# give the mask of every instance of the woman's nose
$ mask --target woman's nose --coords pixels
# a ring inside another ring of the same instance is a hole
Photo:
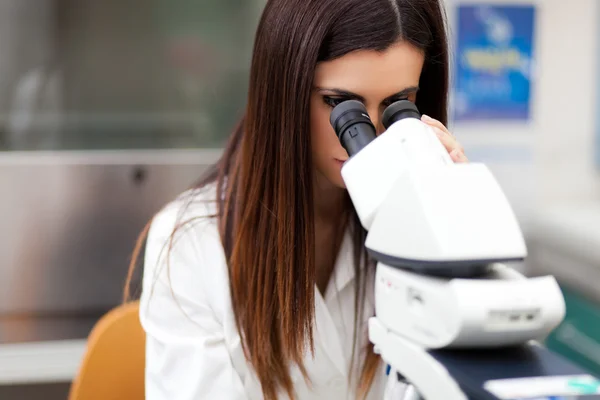
[[[376,129],[376,133],[378,136],[385,131],[385,127],[383,126],[382,119],[382,114],[380,110],[378,109],[368,109],[369,116]]]

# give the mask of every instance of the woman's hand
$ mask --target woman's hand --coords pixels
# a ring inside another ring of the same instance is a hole
[[[422,115],[422,121],[433,128],[441,142],[449,153],[452,159],[456,163],[465,163],[469,161],[464,153],[464,149],[461,144],[457,141],[456,137],[450,133],[446,127],[441,122],[430,117],[426,115]]]

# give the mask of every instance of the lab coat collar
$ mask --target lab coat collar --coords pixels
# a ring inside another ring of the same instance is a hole
[[[341,374],[346,377],[348,375],[349,361],[349,355],[345,355],[342,348],[341,334],[336,327],[335,323],[330,312],[330,307],[334,307],[338,300],[337,297],[346,286],[351,283],[355,276],[353,254],[353,242],[351,231],[347,230],[345,234],[337,257],[332,276],[328,284],[324,298],[315,286],[316,324],[317,336],[322,344],[324,351],[328,356]]]
[[[355,278],[353,240],[352,234],[350,229],[347,229],[344,235],[331,277],[326,289],[325,296],[325,300],[328,304]]]
[[[318,290],[315,290],[315,304],[316,330],[317,336],[323,350],[327,355],[335,366],[339,373],[346,377],[348,373],[346,364],[347,364],[342,347],[341,338],[325,301]]]

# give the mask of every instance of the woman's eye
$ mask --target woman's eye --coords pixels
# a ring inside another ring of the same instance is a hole
[[[346,98],[341,98],[337,97],[323,96],[323,99],[325,103],[326,104],[333,108],[342,103],[343,102],[349,100]]]

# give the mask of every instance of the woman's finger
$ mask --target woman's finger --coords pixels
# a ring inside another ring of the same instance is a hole
[[[449,153],[458,148],[460,152],[464,150],[458,141],[453,136],[448,133],[444,132],[438,127],[432,127],[438,137]]]
[[[464,153],[464,152],[457,148],[453,150],[450,154],[452,160],[456,163],[468,163],[468,159]]]
[[[435,128],[436,127],[451,136],[453,136],[446,127],[443,123],[433,118],[423,114],[421,120],[425,123]]]
[[[464,152],[464,149],[460,143],[452,136],[444,132],[440,129],[436,127],[432,127],[441,142],[450,155],[452,160],[457,163],[469,162]]]

